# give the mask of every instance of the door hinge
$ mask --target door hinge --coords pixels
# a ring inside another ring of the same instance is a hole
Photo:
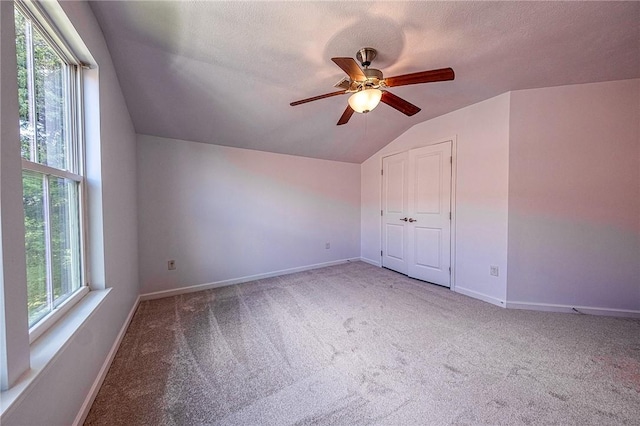
[[[381,249],[381,257],[383,255],[383,251]]]
[[[451,274],[451,267],[449,267],[449,274]]]
[[[452,155],[450,158],[450,162],[452,165]]]
[[[383,216],[383,210],[381,210],[381,216]]]
[[[450,211],[449,216],[450,221],[452,218],[452,214]]]
[[[381,169],[381,175],[383,175],[383,169]]]

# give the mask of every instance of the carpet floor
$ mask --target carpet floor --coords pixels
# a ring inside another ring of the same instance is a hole
[[[551,424],[640,424],[640,320],[583,315],[506,310],[360,261],[341,265],[141,303],[86,420],[86,425],[302,425]]]

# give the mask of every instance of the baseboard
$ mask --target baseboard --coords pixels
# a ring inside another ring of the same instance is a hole
[[[98,393],[102,385],[124,336],[131,322],[141,300],[140,296],[138,296],[111,348],[98,374],[73,423],[73,426],[78,426],[83,424]]]
[[[499,299],[491,296],[471,290],[457,286],[456,286],[454,290],[456,292],[473,298],[478,299],[497,306],[505,307],[505,301]]]
[[[367,258],[361,257],[360,256],[359,260],[372,265],[374,266],[381,267],[381,262],[379,261],[375,261]]]
[[[627,310],[611,308],[566,305],[556,304],[551,304],[527,302],[511,301],[506,301],[506,307],[510,309],[520,309],[540,311],[550,312],[571,313],[580,313],[593,315],[608,316],[621,317],[640,318],[640,311],[636,310]]]
[[[268,278],[300,272],[347,263],[348,262],[362,260],[359,258],[349,258],[340,260],[304,266],[248,276],[208,283],[173,289],[143,294],[140,297],[140,301],[150,300],[168,297],[195,292],[238,284],[256,280]]]

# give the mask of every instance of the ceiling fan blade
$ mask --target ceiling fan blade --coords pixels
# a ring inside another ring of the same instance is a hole
[[[363,81],[367,79],[361,68],[353,58],[338,57],[336,58],[332,58],[332,61],[342,69],[352,80],[359,81]]]
[[[333,85],[335,86],[333,87],[345,89],[346,90],[350,88],[351,86],[351,80],[349,77],[345,76],[340,81]]]
[[[401,86],[406,85],[443,81],[454,80],[455,76],[454,72],[452,68],[444,68],[435,70],[425,71],[408,74],[386,78],[385,81],[387,87]]]
[[[381,102],[382,102],[392,107],[408,116],[413,116],[421,110],[420,108],[397,96],[387,91],[383,91]]]
[[[322,99],[339,95],[344,94],[347,92],[344,90],[340,90],[342,91],[339,91],[328,93],[310,98],[300,100],[290,103],[290,106],[295,106],[313,101]]]
[[[344,112],[337,123],[337,125],[342,125],[347,123],[355,111],[348,104]]]

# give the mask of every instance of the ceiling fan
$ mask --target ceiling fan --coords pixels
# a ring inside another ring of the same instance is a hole
[[[341,68],[348,76],[342,79],[333,86],[341,89],[341,90],[293,102],[289,105],[295,106],[317,100],[344,94],[351,93],[347,107],[336,125],[342,125],[347,123],[354,112],[367,113],[374,109],[381,101],[410,117],[420,111],[420,108],[384,89],[399,86],[453,80],[454,72],[452,68],[446,68],[401,75],[387,78],[383,78],[383,74],[380,70],[369,67],[377,55],[376,49],[366,47],[359,50],[356,54],[356,58],[361,63],[362,69],[353,58],[343,57],[332,58],[333,62]]]

